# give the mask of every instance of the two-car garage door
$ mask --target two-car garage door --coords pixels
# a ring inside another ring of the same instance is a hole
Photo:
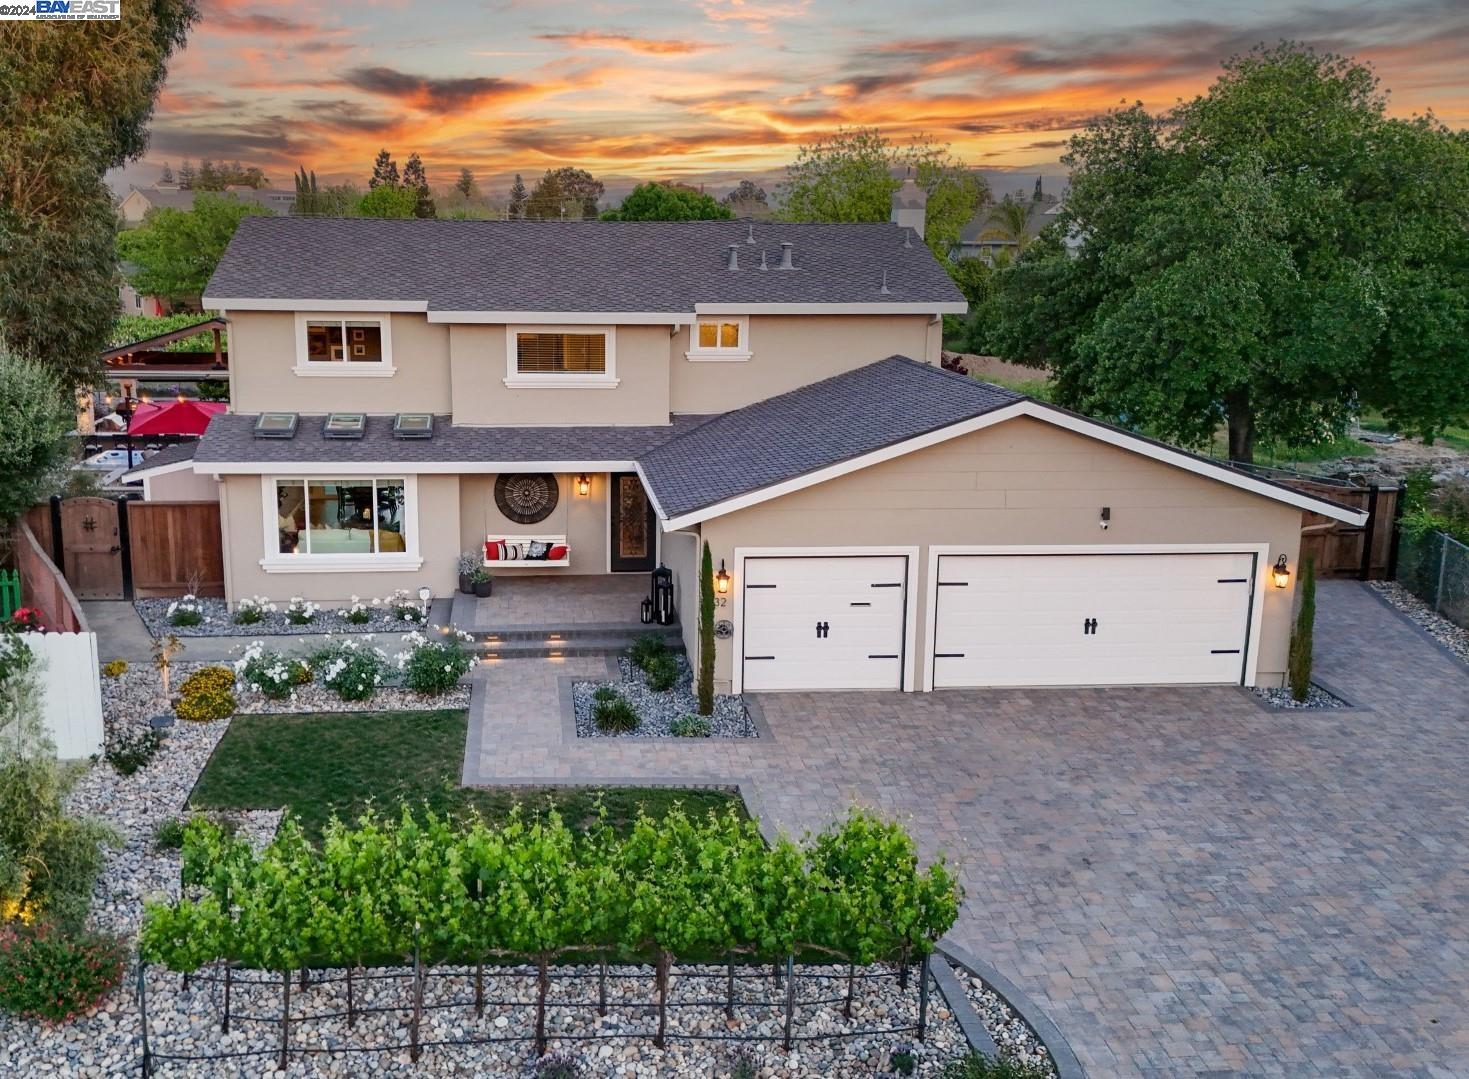
[[[932,653],[934,688],[977,686],[1036,686],[1211,683],[1240,683],[1245,669],[1255,572],[1255,554],[1097,553],[1093,554],[938,554]]]
[[[934,553],[936,582],[927,643],[934,687],[1239,683],[1246,678],[1257,562],[1255,553],[1107,552],[1035,554],[1012,550],[1008,553]],[[744,690],[853,689],[904,689],[910,613],[908,582],[910,555],[786,555],[745,557],[743,563],[740,665]]]

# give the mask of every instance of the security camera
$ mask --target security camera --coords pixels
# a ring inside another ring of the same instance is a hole
[[[1110,507],[1103,507],[1101,511],[1099,524],[1101,529],[1105,531],[1109,528],[1111,516],[1111,512]]]

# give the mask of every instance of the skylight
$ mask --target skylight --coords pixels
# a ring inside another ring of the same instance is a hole
[[[335,412],[328,415],[323,428],[323,437],[330,439],[361,439],[365,430],[366,415],[362,413]]]
[[[296,433],[298,418],[296,413],[269,412],[260,414],[254,428],[254,437],[259,438],[292,439]]]
[[[401,413],[396,416],[393,429],[396,438],[403,439],[427,439],[432,437],[434,416],[430,413]]]

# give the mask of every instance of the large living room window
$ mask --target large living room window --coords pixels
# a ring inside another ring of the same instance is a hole
[[[507,366],[506,385],[532,387],[603,387],[616,385],[614,335],[613,327],[510,327],[507,331]]]
[[[320,315],[304,315],[297,318],[297,358],[296,373],[306,375],[388,375],[393,373],[387,318]]]
[[[267,568],[289,568],[292,563],[329,568],[333,566],[368,569],[380,564],[389,567],[416,555],[416,538],[410,530],[412,486],[405,478],[277,478],[269,480],[269,541],[265,563]]]

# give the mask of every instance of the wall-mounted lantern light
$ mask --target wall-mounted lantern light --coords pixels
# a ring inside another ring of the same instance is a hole
[[[576,492],[579,497],[589,497],[591,483],[589,475],[584,473],[576,476]]]
[[[717,594],[724,595],[729,593],[731,578],[726,569],[724,560],[722,558],[719,569],[715,576],[715,586]]]
[[[1275,587],[1283,589],[1289,585],[1290,576],[1286,554],[1281,554],[1271,570]]]

